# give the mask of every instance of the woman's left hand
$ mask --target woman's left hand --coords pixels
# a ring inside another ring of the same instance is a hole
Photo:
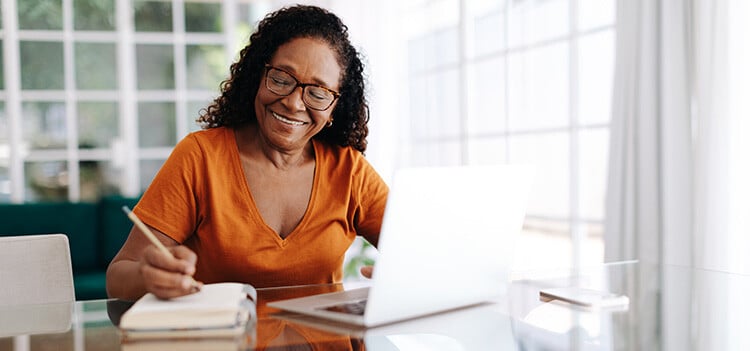
[[[360,272],[364,277],[368,278],[368,279],[372,277],[373,267],[372,265],[367,265],[369,266],[364,266],[360,268]]]

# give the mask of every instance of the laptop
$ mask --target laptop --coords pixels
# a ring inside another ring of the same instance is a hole
[[[476,166],[413,168],[400,169],[394,174],[387,202],[378,245],[379,253],[369,287],[268,303],[270,307],[364,327],[372,327],[490,301],[506,293],[515,240],[521,229],[533,172],[530,166],[516,165],[498,165],[494,166]]]

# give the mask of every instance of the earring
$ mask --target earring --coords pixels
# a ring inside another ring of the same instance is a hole
[[[331,119],[326,125],[326,127],[331,127],[333,124],[333,119]]]

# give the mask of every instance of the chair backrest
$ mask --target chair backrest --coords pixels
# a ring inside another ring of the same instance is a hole
[[[43,235],[29,235],[0,237],[0,294],[0,305],[18,305],[72,302],[75,298],[70,252],[67,235],[59,234],[45,234]]]

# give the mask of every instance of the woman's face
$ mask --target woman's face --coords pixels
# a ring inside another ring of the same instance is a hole
[[[319,111],[308,108],[302,100],[302,88],[298,87],[287,96],[281,96],[267,89],[265,76],[263,74],[254,104],[260,132],[264,140],[272,147],[281,151],[291,151],[303,149],[309,142],[311,138],[323,129],[331,119],[331,114],[335,106],[336,102],[324,111]],[[335,91],[339,91],[339,80],[342,72],[333,50],[324,41],[308,38],[296,38],[280,46],[270,60],[269,65],[289,73],[301,84],[310,83],[319,85]]]

